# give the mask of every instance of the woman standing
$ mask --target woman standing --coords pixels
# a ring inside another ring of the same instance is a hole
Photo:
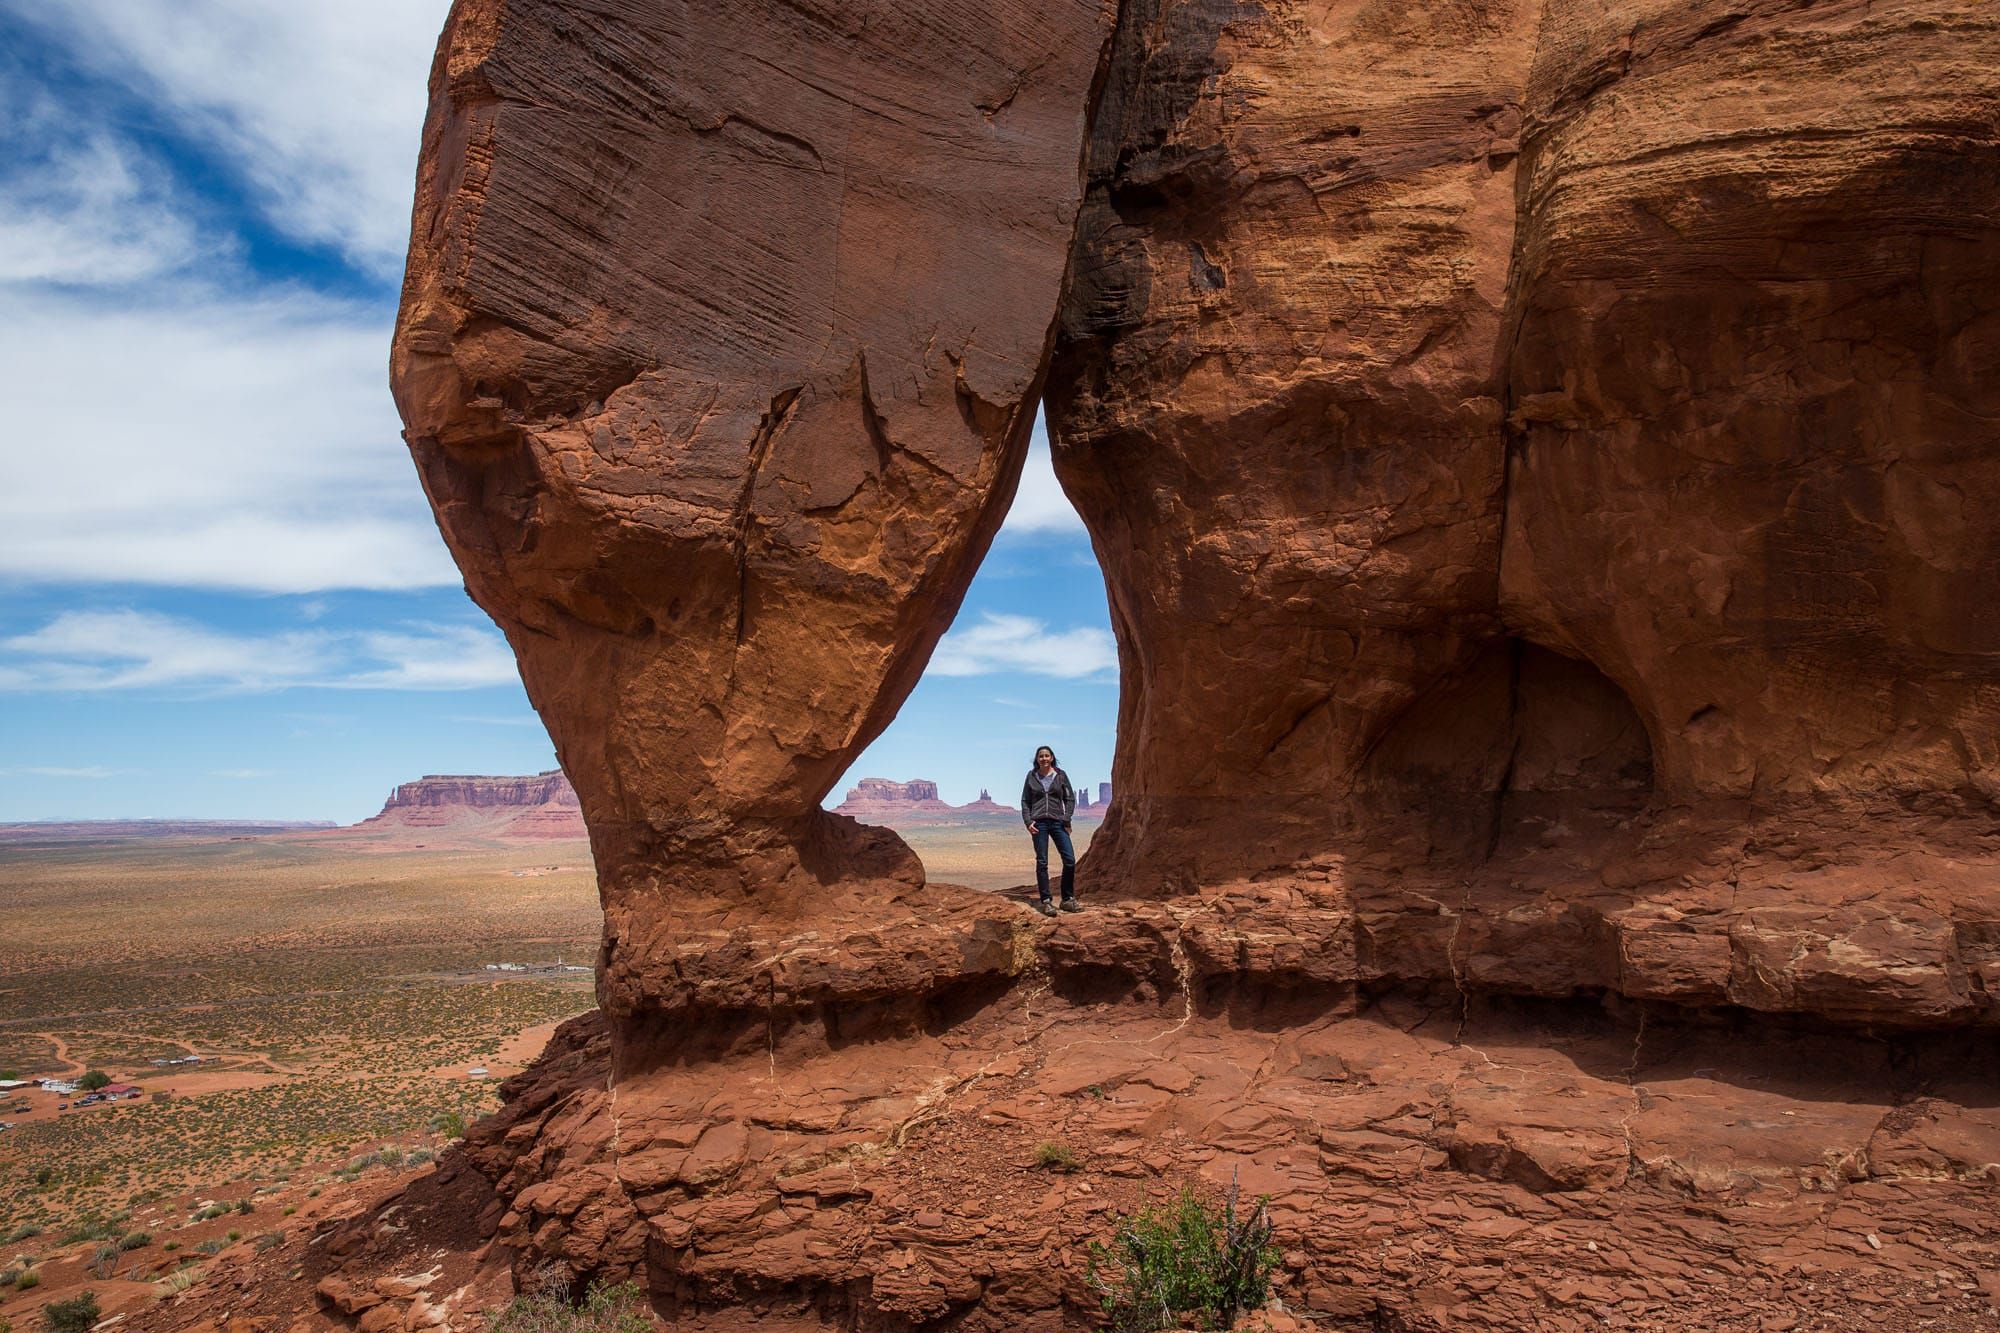
[[[1077,798],[1067,775],[1058,765],[1052,748],[1044,746],[1037,748],[1033,765],[1024,782],[1021,803],[1022,816],[1033,840],[1039,896],[1036,910],[1049,917],[1057,911],[1051,901],[1048,868],[1048,846],[1053,839],[1062,862],[1061,910],[1074,912],[1080,910],[1074,896],[1075,855],[1069,832]]]

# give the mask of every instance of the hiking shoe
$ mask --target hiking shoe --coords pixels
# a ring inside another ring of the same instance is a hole
[[[1052,917],[1056,915],[1056,909],[1049,899],[1039,899],[1035,905],[1035,910],[1045,916]]]
[[[1081,906],[1074,897],[1061,899],[1060,910],[1066,912],[1078,912],[1082,910]]]

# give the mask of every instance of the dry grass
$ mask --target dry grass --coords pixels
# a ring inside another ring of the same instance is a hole
[[[475,1117],[495,1105],[495,1084],[464,1077],[466,1067],[493,1059],[515,1034],[587,1009],[593,1001],[589,973],[493,978],[486,961],[592,960],[599,919],[590,872],[518,873],[551,864],[588,865],[580,847],[568,844],[476,851],[365,852],[266,841],[212,843],[105,843],[36,849],[0,848],[0,878],[8,884],[9,924],[0,951],[0,1067],[31,1075],[100,1067],[153,1093],[143,1100],[48,1115],[46,1096],[0,1098],[0,1105],[42,1108],[0,1138],[0,1233],[23,1226],[68,1227],[89,1216],[110,1217],[148,1198],[227,1180],[272,1180],[301,1165],[396,1140],[425,1139],[441,1116]],[[205,1057],[197,1069],[160,1070],[147,1062],[192,1053]]]

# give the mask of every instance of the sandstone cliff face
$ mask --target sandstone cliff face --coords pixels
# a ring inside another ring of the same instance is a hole
[[[1327,848],[1362,755],[1422,687],[1474,656],[1498,628],[1495,583],[1500,532],[1503,309],[1513,232],[1519,96],[1535,38],[1535,7],[1506,0],[1453,5],[1341,5],[1307,19],[1289,6],[1166,3],[1129,6],[1091,153],[1091,175],[1052,383],[1051,420],[1059,474],[1091,529],[1106,575],[1123,664],[1116,802],[1091,856],[1090,874],[1132,890],[1214,882]],[[1217,837],[1200,811],[1223,811],[1232,836]]]
[[[1284,1180],[1299,1226],[1385,1183],[1457,1198],[1448,1170],[1499,1182],[1493,1218],[1439,1222],[1463,1245],[1554,1214],[1541,1195],[1627,1190],[1693,1273],[1740,1246],[1686,1247],[1687,1195],[1818,1194],[1923,1175],[1948,1203],[1988,1173],[1990,1087],[1950,1081],[2000,1018],[2000,825],[1994,820],[2000,394],[2000,16],[1964,0],[1331,3],[1136,0],[1110,7],[751,4],[714,20],[636,6],[460,0],[440,52],[394,371],[414,454],[472,592],[505,626],[589,818],[607,908],[602,1030],[579,1028],[471,1150],[511,1262],[646,1275],[662,1311],[698,1317],[743,1306],[867,1327],[1057,1327],[1089,1299],[1048,1276],[1048,1237],[1012,1217],[945,1236],[921,1187],[1082,1090],[1066,1025],[1129,1024],[1130,1095],[1082,1115],[1133,1178],[1164,1184],[1185,1162],[1248,1165]],[[1045,372],[1059,469],[1104,563],[1124,674],[1114,803],[1082,870],[1094,912],[1050,926],[1004,898],[930,886],[897,838],[817,811],[830,783],[905,697],[1005,508]],[[1940,1098],[1933,1112],[1831,1125],[1809,1109],[1848,1095],[1816,1084],[1770,1115],[1807,1118],[1782,1134],[1715,1123],[1773,1049],[1828,1034],[1886,1044],[1899,1098]],[[1689,1121],[1653,1129],[1647,1041],[1667,1029],[1680,1052],[1742,1040],[1771,1045],[1670,1073]],[[1431,1032],[1422,1087],[1342,1072],[1384,1029]],[[1289,1264],[1320,1310],[1430,1328],[1407,1304],[1348,1300],[1314,1249]],[[1528,1070],[1587,1027],[1575,1069]],[[899,1177],[899,1154],[927,1133],[940,1152]],[[1576,1295],[1508,1308],[1524,1327]],[[1504,1061],[1465,1046],[1488,1017]],[[1386,1234],[1327,1230],[1326,1253]]]
[[[622,1015],[647,1008],[663,949],[656,902],[735,904],[749,894],[774,913],[848,882],[914,887],[921,869],[896,838],[821,813],[820,797],[894,714],[942,632],[1011,498],[1039,389],[1071,224],[1089,101],[1113,14],[1102,0],[986,7],[751,3],[722,12],[628,4],[581,7],[544,0],[466,0],[455,7],[438,52],[392,376],[412,451],[471,593],[506,630],[590,823],[608,912],[604,1001]]]

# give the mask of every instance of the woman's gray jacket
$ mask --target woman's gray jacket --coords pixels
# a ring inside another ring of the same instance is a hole
[[[1067,826],[1072,819],[1076,803],[1076,794],[1066,773],[1058,766],[1054,771],[1054,779],[1045,792],[1035,771],[1031,769],[1025,778],[1021,801],[1021,808],[1024,824],[1031,828],[1036,820],[1056,820]]]

